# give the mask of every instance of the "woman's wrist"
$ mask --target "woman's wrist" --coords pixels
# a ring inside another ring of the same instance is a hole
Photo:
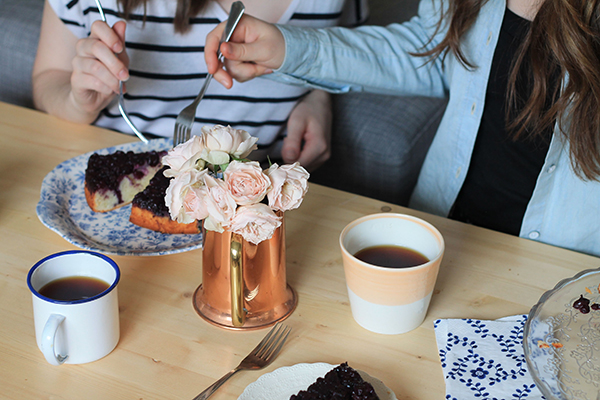
[[[38,74],[33,77],[33,96],[35,108],[68,121],[85,124],[91,124],[97,117],[101,109],[95,110],[89,110],[84,108],[77,100],[72,90],[71,83],[71,73],[68,71],[48,70]]]

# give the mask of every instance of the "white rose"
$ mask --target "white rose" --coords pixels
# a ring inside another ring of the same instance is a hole
[[[176,220],[181,223],[190,223],[196,219],[189,215],[184,207],[184,203],[189,191],[203,185],[203,176],[207,174],[206,170],[199,171],[195,169],[190,169],[175,176],[170,182],[169,186],[166,191],[165,198],[165,202],[169,210],[171,219]]]
[[[169,151],[162,159],[162,164],[171,167],[163,173],[168,177],[172,177],[182,172],[184,172],[192,168],[203,169],[205,164],[203,160],[201,160],[203,145],[201,137],[197,136],[193,136],[190,140],[177,146]]]
[[[230,155],[236,158],[246,158],[251,152],[257,148],[256,143],[258,138],[253,137],[247,132],[243,130],[234,129],[229,126],[225,127],[221,125],[216,125],[211,128],[206,126],[202,127],[202,133],[203,147],[202,158],[211,164],[218,165],[227,164],[230,160]]]
[[[206,204],[208,216],[204,221],[204,227],[209,230],[220,232],[224,231],[223,226],[227,225],[236,212],[237,205],[227,188],[226,184],[222,180],[213,178],[209,173],[204,176],[204,181],[206,192]]]
[[[257,245],[264,240],[270,239],[275,231],[281,224],[281,218],[274,213],[269,206],[261,203],[245,206],[240,206],[227,227],[231,231],[240,234],[247,241]]]
[[[230,192],[238,205],[247,205],[261,202],[265,196],[271,185],[271,181],[263,172],[258,162],[248,162],[232,161],[228,166],[224,173],[224,179]]]
[[[280,167],[275,163],[265,172],[271,181],[271,189],[267,194],[269,206],[276,210],[285,211],[291,210],[299,207],[308,189],[308,183],[309,173],[297,162],[290,165],[284,165]]]

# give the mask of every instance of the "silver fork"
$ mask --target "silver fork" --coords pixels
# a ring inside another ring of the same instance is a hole
[[[197,106],[202,99],[213,77],[213,74],[208,74],[202,87],[199,93],[193,102],[182,110],[177,117],[175,124],[173,138],[173,145],[174,147],[189,140],[191,136],[191,131],[195,118]],[[232,4],[226,26],[219,43],[228,42],[233,32],[244,12],[245,7],[241,1],[237,1]],[[219,48],[217,55],[218,59],[221,60],[222,55]]]
[[[132,130],[141,141],[145,143],[149,143],[147,139],[135,126],[129,117],[126,111],[124,103],[123,87],[123,83],[121,80],[119,83],[119,96],[118,107],[121,114],[125,121]],[[106,22],[106,17],[102,6],[99,0],[95,0],[102,22]]]
[[[277,323],[259,344],[243,359],[239,365],[214,383],[192,400],[206,400],[226,381],[237,372],[241,370],[255,370],[264,368],[272,362],[279,353],[288,336],[291,331],[290,327]]]

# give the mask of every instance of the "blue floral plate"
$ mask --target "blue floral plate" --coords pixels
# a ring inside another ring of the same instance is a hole
[[[171,139],[155,139],[146,144],[137,142],[112,147],[84,154],[61,163],[44,178],[41,189],[40,200],[36,209],[37,214],[42,223],[59,234],[69,242],[83,249],[97,251],[105,254],[151,256],[173,254],[200,248],[202,243],[202,234],[188,235],[182,234],[172,235],[159,233],[135,225],[129,222],[131,205],[106,213],[94,213],[85,200],[84,185],[85,172],[89,158],[93,153],[108,154],[118,150],[140,152],[155,150],[168,150],[171,146]]]

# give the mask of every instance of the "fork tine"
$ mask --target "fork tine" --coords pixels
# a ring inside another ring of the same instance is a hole
[[[183,143],[188,141],[191,132],[191,128],[186,125],[185,124],[182,134],[182,139],[181,137],[182,143]]]
[[[181,124],[178,123],[176,127],[176,132],[174,146],[176,146],[180,144],[181,140],[180,141],[181,133]]]
[[[180,124],[180,133],[179,140],[178,144],[186,143],[189,138],[189,134],[190,130],[187,125],[182,124],[181,126]]]
[[[173,142],[173,147],[174,147],[184,142],[183,139],[185,132],[185,126],[178,122],[176,122],[176,124]]]
[[[271,345],[272,338],[276,337],[283,326],[278,322],[269,332],[263,339],[255,348],[251,353],[257,357],[261,357],[267,347]]]
[[[258,358],[266,359],[273,353],[284,336],[288,336],[286,335],[290,332],[287,332],[288,327],[281,325],[278,329],[273,336],[257,354],[255,354]]]
[[[285,343],[290,332],[291,332],[291,328],[287,326],[279,339],[279,343],[274,345],[275,346],[270,353],[270,354],[266,355],[266,362],[269,362],[277,356]]]

